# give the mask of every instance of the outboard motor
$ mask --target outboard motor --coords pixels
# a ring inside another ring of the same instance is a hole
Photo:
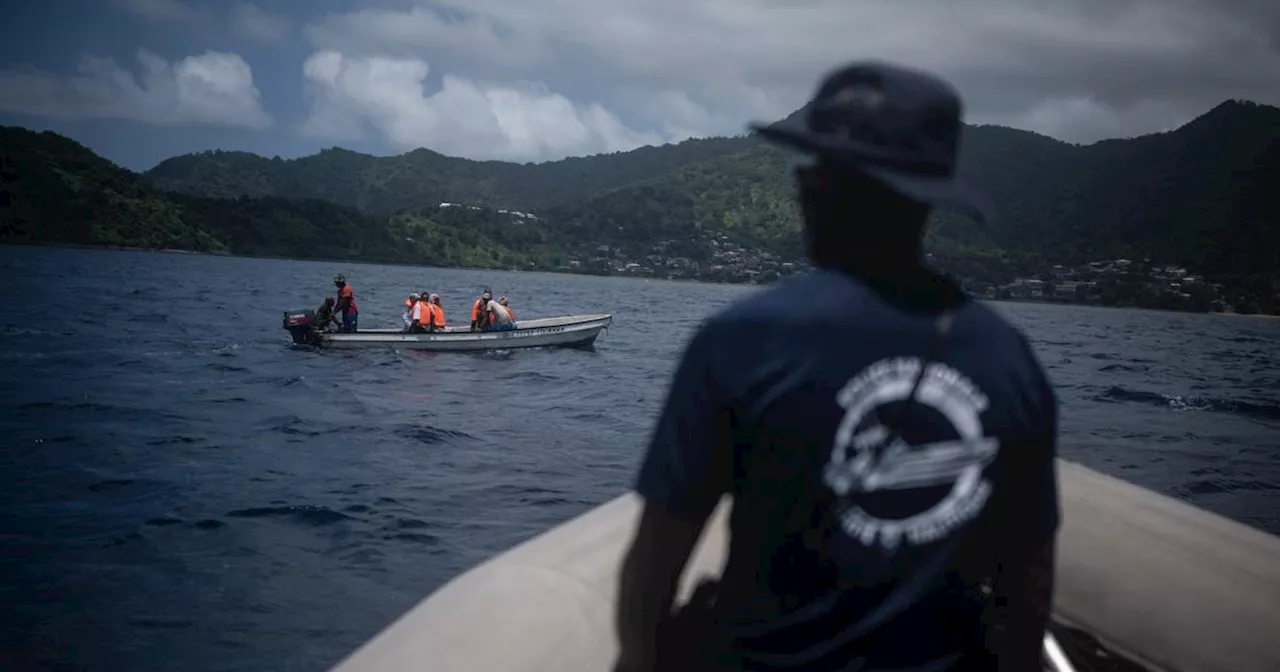
[[[283,323],[283,328],[289,332],[295,345],[318,345],[316,334],[317,319],[314,310],[307,309],[284,312]]]

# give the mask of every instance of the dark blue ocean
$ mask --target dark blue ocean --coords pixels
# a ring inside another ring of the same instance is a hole
[[[158,253],[0,247],[7,308],[0,319],[0,652],[3,669],[182,670],[320,670],[340,659],[455,573],[618,494],[627,489],[680,349],[701,318],[756,288],[592,277],[230,258]],[[1026,304],[996,304],[1030,335],[1060,392],[1063,456],[1271,532],[1280,532],[1280,320]],[[438,291],[452,320],[464,319],[470,300],[485,283],[510,296],[520,318],[612,311],[617,317],[594,351],[532,350],[483,354],[376,351],[341,353],[294,350],[280,324],[282,310],[316,307],[337,271],[345,273],[357,293],[363,327],[396,325],[407,292]]]

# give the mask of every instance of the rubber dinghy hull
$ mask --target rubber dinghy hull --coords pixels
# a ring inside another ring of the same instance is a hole
[[[1068,462],[1058,461],[1064,520],[1059,539],[1055,616],[1093,635],[1109,648],[1150,669],[1172,672],[1277,672],[1280,663],[1280,538]],[[616,654],[612,612],[617,570],[639,511],[639,498],[630,492],[485,562],[449,582],[335,667],[338,672],[384,672],[428,669],[438,672],[501,670],[505,672],[596,672],[609,669]],[[680,599],[686,600],[697,577],[721,571],[727,546],[727,500],[722,503],[707,526],[682,579]]]
[[[402,330],[364,330],[354,333],[326,332],[320,335],[319,346],[343,349],[380,347],[440,351],[472,351],[538,347],[587,347],[593,344],[601,332],[611,324],[612,316],[607,314],[569,316],[517,321],[515,329],[506,331],[472,332],[465,328],[452,327],[444,331],[429,333],[408,333]]]

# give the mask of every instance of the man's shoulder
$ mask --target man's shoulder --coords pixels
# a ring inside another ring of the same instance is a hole
[[[775,324],[793,315],[798,316],[808,314],[814,304],[830,299],[833,292],[851,292],[857,289],[849,282],[840,283],[837,279],[818,272],[810,272],[782,279],[764,289],[751,294],[730,304],[713,315],[705,327],[720,330],[731,330],[751,323],[766,322]]]
[[[1021,348],[1030,349],[1030,343],[1025,333],[989,305],[981,301],[970,298],[962,310],[975,329],[981,330],[991,338],[996,339],[1003,345],[1015,345]]]
[[[742,366],[760,357],[763,350],[771,353],[770,360],[791,342],[790,335],[804,332],[805,322],[813,318],[815,307],[831,289],[807,274],[784,279],[770,286],[735,301],[713,313],[696,331],[688,347],[687,356],[698,359],[720,370],[733,371],[735,376],[743,373]]]
[[[985,351],[991,354],[984,359],[985,365],[1003,373],[1029,399],[1033,400],[1043,413],[1056,413],[1057,399],[1047,372],[1043,366],[1028,335],[989,305],[972,300],[967,308],[966,340],[983,342]]]

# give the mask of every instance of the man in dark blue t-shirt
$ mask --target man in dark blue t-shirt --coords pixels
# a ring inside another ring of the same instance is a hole
[[[800,150],[813,161],[796,170],[808,253],[817,270],[782,283],[715,316],[695,334],[679,365],[635,486],[645,503],[635,539],[623,563],[617,616],[621,650],[617,669],[886,670],[1036,670],[1048,617],[1058,514],[1055,463],[1058,402],[1026,338],[986,306],[968,299],[954,283],[924,267],[921,251],[925,221],[934,206],[950,206],[981,221],[983,210],[954,179],[962,105],[951,87],[930,75],[875,62],[851,65],[828,76],[807,108],[802,128],[788,122],[755,128],[765,137]],[[726,493],[733,498],[728,562],[716,586],[674,617],[670,613],[676,582],[711,511]]]

